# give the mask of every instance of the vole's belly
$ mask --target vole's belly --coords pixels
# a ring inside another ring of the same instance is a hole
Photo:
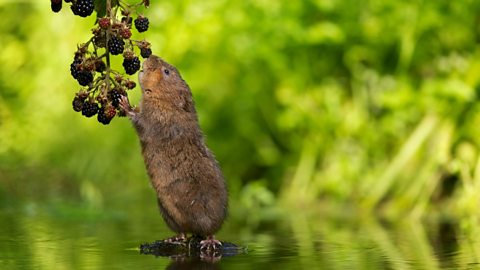
[[[212,234],[220,228],[226,213],[226,196],[220,196],[217,194],[225,194],[224,187],[218,179],[198,179],[202,175],[183,175],[183,177],[166,179],[152,179],[152,184],[161,181],[165,183],[156,187],[156,190],[160,209],[165,220],[171,229],[178,232],[191,232],[196,234],[205,235]]]
[[[188,232],[203,235],[213,234],[219,229],[226,215],[227,195],[226,188],[223,178],[216,162],[206,149],[201,150],[196,144],[191,145],[189,140],[177,140],[179,141],[155,142],[142,144],[143,154],[152,185],[156,191],[159,205],[163,217],[170,228],[177,232]]]

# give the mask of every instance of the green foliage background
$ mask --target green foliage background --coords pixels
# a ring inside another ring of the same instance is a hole
[[[376,211],[395,216],[406,214],[421,215],[436,210],[456,216],[477,216],[480,193],[480,115],[478,102],[480,77],[480,2],[475,0],[449,1],[361,1],[345,0],[263,1],[225,0],[153,1],[145,14],[150,20],[150,30],[136,38],[147,38],[153,45],[153,52],[178,67],[193,91],[202,128],[228,180],[232,201],[232,215],[252,223],[271,217],[283,206],[320,208],[332,205],[350,205],[363,211]],[[137,201],[154,196],[149,186],[136,136],[127,120],[117,118],[107,127],[72,111],[71,102],[78,87],[68,72],[76,44],[88,40],[95,18],[84,19],[73,16],[67,6],[58,15],[51,12],[47,1],[0,1],[0,144],[0,203],[4,206],[26,202],[59,202],[98,208],[121,204],[139,206]],[[140,91],[136,88],[131,95],[132,103],[138,102]],[[120,59],[113,63],[121,70]]]

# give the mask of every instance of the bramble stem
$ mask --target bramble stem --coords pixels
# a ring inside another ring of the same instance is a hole
[[[112,26],[110,24],[108,31],[106,31],[106,38],[105,45],[106,51],[105,55],[106,59],[106,71],[105,80],[106,88],[106,93],[103,93],[105,97],[110,90],[110,81],[109,83],[110,75],[110,69],[111,71],[110,64],[110,56],[108,44],[110,37],[111,28]],[[109,18],[112,18],[111,9],[111,0],[106,0],[106,13]]]

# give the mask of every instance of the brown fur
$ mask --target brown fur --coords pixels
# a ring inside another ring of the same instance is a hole
[[[191,91],[180,75],[177,69],[156,56],[151,56],[143,63],[143,70],[139,74],[139,81],[143,94],[138,110],[132,110],[128,104],[122,104],[122,108],[126,111],[138,133],[146,166],[152,185],[156,191],[160,210],[165,221],[172,230],[178,233],[191,233],[204,236],[212,235],[219,230],[227,214],[227,194],[226,185],[221,171],[214,157],[205,144],[198,122]]]

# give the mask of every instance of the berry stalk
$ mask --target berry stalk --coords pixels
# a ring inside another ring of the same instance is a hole
[[[106,95],[110,90],[110,85],[109,81],[110,77],[110,55],[108,46],[105,47],[106,53],[106,64],[107,68],[106,69],[105,84],[108,86],[104,89],[107,89],[101,94]],[[106,14],[108,14],[108,17],[112,18],[111,10],[112,12],[111,5],[111,0],[106,0]],[[108,44],[109,39],[110,41],[110,35],[111,27],[110,25],[109,28],[110,31],[106,31],[106,43]]]

